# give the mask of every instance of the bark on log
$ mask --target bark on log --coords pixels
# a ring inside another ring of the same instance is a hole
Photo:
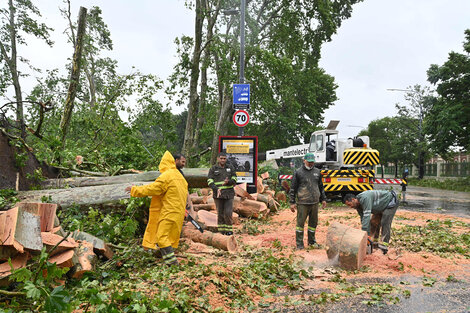
[[[285,202],[287,201],[287,197],[285,192],[281,191],[277,193],[276,193],[275,197],[277,200],[277,201],[281,202]]]
[[[110,185],[130,183],[144,182],[147,184],[156,180],[161,173],[158,171],[150,171],[145,173],[135,174],[128,174],[115,176],[101,177],[77,177],[57,179],[49,179],[44,181],[41,185],[43,189],[50,188],[81,187],[106,185]],[[208,168],[189,168],[184,170],[184,175],[190,188],[201,188],[208,187],[207,182]]]
[[[42,197],[51,197],[51,202],[59,204],[63,209],[71,207],[72,205],[87,206],[112,203],[123,199],[127,199],[131,196],[123,190],[128,186],[132,185],[128,183],[126,184],[113,185],[93,186],[76,188],[27,191],[19,192],[18,196],[20,200],[29,202],[40,201]],[[133,185],[141,185],[148,184],[148,182],[135,182]]]
[[[257,177],[257,193],[263,193],[265,188],[263,184],[263,179],[261,177]]]
[[[96,263],[97,257],[93,252],[93,244],[88,242],[84,241],[80,243],[79,248],[75,248],[74,255],[72,259],[74,265],[70,273],[73,278],[81,278],[85,272],[93,271],[95,263]]]
[[[210,211],[215,211],[216,209],[215,203],[211,203],[209,204],[194,204],[193,207],[194,211],[196,211],[196,212],[201,210]]]
[[[356,270],[361,268],[366,254],[367,240],[367,232],[350,227],[334,221],[328,228],[326,241],[328,258],[334,261],[338,261],[340,267],[349,270]]]
[[[238,249],[238,246],[234,236],[228,236],[217,233],[215,233],[208,231],[204,231],[204,233],[201,233],[192,226],[188,227],[185,227],[183,231],[183,236],[192,240],[192,241],[201,243],[220,249],[227,251],[231,253],[235,253]]]
[[[85,241],[90,243],[93,245],[93,249],[94,253],[101,255],[108,259],[112,258],[114,253],[113,252],[109,247],[103,240],[85,232],[79,231],[77,230],[72,234],[72,238],[81,241]]]

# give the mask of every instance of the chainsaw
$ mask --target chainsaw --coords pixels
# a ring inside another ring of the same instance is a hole
[[[194,225],[196,229],[200,231],[202,233],[203,233],[203,229],[199,223],[190,215],[188,211],[188,206],[186,209],[185,216],[189,218],[187,219]]]

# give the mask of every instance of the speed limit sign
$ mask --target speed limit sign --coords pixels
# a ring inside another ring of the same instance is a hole
[[[233,121],[235,125],[239,127],[243,127],[247,125],[249,122],[250,117],[249,116],[248,112],[244,110],[238,110],[234,113],[233,117]]]

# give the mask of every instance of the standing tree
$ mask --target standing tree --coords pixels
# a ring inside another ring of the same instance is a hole
[[[418,168],[418,178],[422,179],[424,175],[424,168],[425,160],[428,155],[430,150],[425,131],[424,129],[427,115],[430,105],[433,101],[430,89],[427,87],[421,87],[420,85],[416,85],[407,89],[410,90],[406,93],[405,98],[410,104],[404,106],[397,104],[396,107],[398,110],[398,117],[400,117],[400,129],[402,129],[410,142],[414,147],[415,163]]]
[[[263,136],[262,149],[304,141],[322,120],[322,113],[336,100],[334,79],[318,67],[322,42],[329,41],[343,20],[351,16],[352,6],[359,0],[323,1],[308,0],[282,1],[255,0],[247,1],[245,74],[247,83],[252,85],[252,101],[250,108],[252,123],[247,126],[247,134]],[[182,102],[183,97],[188,97],[188,93],[180,90],[189,90],[190,105],[186,129],[185,142],[192,142],[192,147],[197,147],[202,145],[216,147],[218,142],[218,136],[236,132],[236,128],[229,122],[232,112],[232,84],[238,81],[239,57],[239,16],[226,17],[218,12],[234,7],[240,1],[202,0],[196,2],[196,22],[195,39],[182,38],[178,41],[180,60],[171,78],[172,86],[169,90],[173,95],[180,92],[178,103]],[[193,71],[207,71],[200,76],[200,88],[195,95],[194,83],[197,76]],[[212,158],[214,160],[217,149],[213,149]],[[204,52],[202,60],[197,58]],[[194,121],[206,121],[200,123]]]
[[[3,85],[1,91],[5,92],[7,87],[12,85],[15,91],[16,115],[17,125],[20,130],[20,137],[26,138],[24,115],[23,96],[20,81],[20,77],[26,75],[20,71],[18,61],[25,63],[33,69],[28,60],[18,55],[18,45],[27,45],[27,41],[25,35],[31,35],[43,40],[51,47],[53,43],[49,38],[49,33],[52,29],[42,23],[40,23],[33,18],[35,16],[41,16],[40,12],[31,0],[8,0],[7,8],[0,8],[0,63],[2,67],[1,71],[9,74],[11,79],[8,83]]]
[[[431,65],[427,73],[429,82],[435,85],[438,96],[430,104],[429,112],[427,118],[425,129],[430,138],[433,149],[438,153],[444,156],[449,152],[451,147],[460,147],[470,152],[470,53],[470,28],[465,31],[466,40],[463,45],[465,54],[453,52],[449,53],[448,59],[441,67],[435,64]]]

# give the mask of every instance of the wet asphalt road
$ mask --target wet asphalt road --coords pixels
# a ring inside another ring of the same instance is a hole
[[[457,313],[470,313],[470,281],[447,281],[443,279],[438,280],[433,286],[423,286],[422,277],[406,276],[400,278],[360,280],[349,280],[360,285],[367,284],[388,283],[410,291],[410,297],[399,296],[400,301],[395,304],[368,305],[362,301],[370,300],[370,296],[357,296],[343,299],[337,302],[332,302],[320,305],[303,305],[290,306],[276,305],[262,310],[259,312],[314,312],[331,313],[354,312],[363,313],[367,312],[404,313],[424,313],[428,312]],[[403,209],[418,212],[424,212],[451,215],[458,217],[470,218],[470,193],[449,191],[423,187],[407,186],[406,201],[402,202],[399,209]],[[307,291],[306,296],[323,292],[331,293],[336,291],[315,289]],[[389,189],[391,185],[377,185],[375,189]],[[401,193],[401,186],[392,186],[397,193]],[[295,293],[279,294],[280,298]],[[408,282],[405,287],[399,282]]]
[[[406,201],[401,203],[400,208],[412,211],[445,214],[461,217],[470,218],[470,193],[444,190],[424,187],[408,186],[407,189],[405,199]],[[389,189],[391,185],[375,185],[376,189]],[[401,186],[394,185],[393,188],[397,193],[401,193]]]

